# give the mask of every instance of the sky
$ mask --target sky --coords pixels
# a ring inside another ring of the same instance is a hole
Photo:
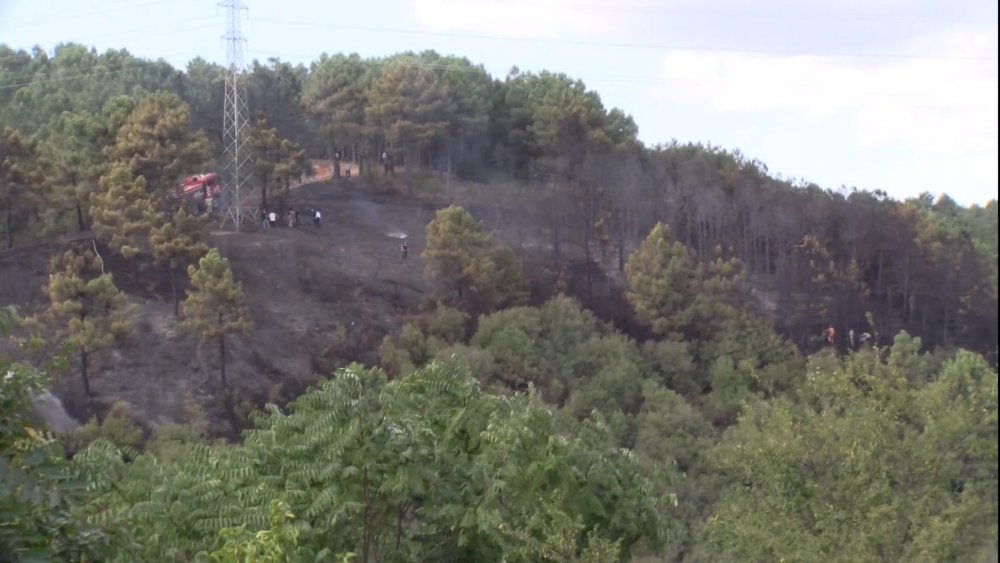
[[[998,19],[996,2],[980,0],[840,0],[836,3],[801,0],[498,0],[280,0],[244,0],[242,31],[246,38],[246,61],[273,58],[308,65],[322,53],[355,52],[368,57],[428,49],[466,57],[500,79],[511,69],[563,72],[598,92],[604,104],[633,115],[645,144],[698,142],[736,151],[766,164],[772,175],[831,188],[882,189],[894,198],[946,193],[962,205],[983,204],[998,196]],[[181,69],[194,57],[224,63],[226,10],[211,0],[0,0],[0,42],[14,48],[39,47],[50,52],[59,43],[73,41],[103,50],[124,48],[138,56],[164,59]]]

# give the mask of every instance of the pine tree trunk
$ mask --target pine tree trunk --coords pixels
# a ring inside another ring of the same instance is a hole
[[[904,321],[909,322],[912,314],[912,310],[910,306],[911,297],[910,292],[910,252],[908,249],[905,256],[904,265],[903,287],[902,291],[903,295],[902,307],[903,311],[902,317]]]
[[[445,180],[445,186],[446,192],[450,194],[451,182],[451,178],[453,171],[453,160],[452,156],[453,150],[453,140],[450,136],[448,140],[447,159],[447,170]]]
[[[619,272],[624,272],[625,264],[625,246],[624,242],[625,236],[625,215],[623,211],[619,210],[618,249],[618,268]]]
[[[942,327],[942,343],[947,346],[949,342],[949,335],[950,311],[948,304],[945,304],[944,309],[944,317]]]
[[[80,202],[78,201],[75,206],[76,210],[76,216],[78,224],[78,229],[80,233],[85,232],[86,228],[83,215],[82,206]]]
[[[771,263],[770,256],[770,238],[765,237],[764,241],[763,250],[763,268],[766,274],[771,275],[772,273]]]
[[[78,197],[75,204],[76,217],[78,224],[78,228],[79,232],[83,232],[86,230],[83,216],[82,205]],[[72,173],[70,179],[74,193],[77,193],[77,177],[75,173]]]
[[[176,287],[176,269],[172,265],[170,268],[170,273],[171,291],[172,297],[173,307],[175,318],[179,318],[179,301],[177,296]]]
[[[876,284],[875,295],[873,299],[876,300],[881,296],[882,290],[882,273],[883,267],[882,250],[883,249],[879,248],[878,253],[877,271],[876,278]]]
[[[418,161],[420,152],[418,148],[415,152],[411,146],[409,152],[408,157],[405,163],[405,179],[408,195],[412,197],[414,192],[413,182],[413,178],[412,176],[413,170],[410,170],[417,166],[416,162]]]
[[[592,260],[590,239],[591,237],[591,228],[592,223],[589,211],[585,215],[584,222],[584,246],[586,266],[587,300],[587,307],[593,307],[592,267]],[[588,208],[591,206],[588,201]]]
[[[13,246],[13,239],[12,228],[13,224],[12,209],[12,203],[8,202],[6,206],[5,221],[6,249],[11,249]]]
[[[226,357],[225,336],[220,334],[219,339],[220,365],[221,384],[224,391],[227,387],[226,378]]]
[[[82,380],[85,392],[88,397],[92,395],[89,383],[88,364],[89,355],[82,346],[80,349],[81,371]]]
[[[226,390],[226,359],[225,338],[225,334],[222,329],[223,325],[223,315],[221,311],[218,313],[219,337],[220,369],[220,379],[223,390]]]
[[[553,259],[557,268],[561,261],[561,224],[560,220],[561,218],[558,212],[553,214]]]

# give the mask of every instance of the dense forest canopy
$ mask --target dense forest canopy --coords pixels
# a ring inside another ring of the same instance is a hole
[[[226,373],[227,343],[255,330],[242,287],[225,256],[208,246],[209,221],[178,205],[173,190],[187,174],[221,169],[224,67],[195,58],[181,71],[166,63],[64,43],[51,54],[0,47],[0,227],[7,252],[63,237],[71,241],[52,258],[41,311],[0,310],[0,454],[0,560],[396,561],[823,560],[995,560],[997,529],[997,203],[962,208],[944,194],[896,201],[879,191],[831,190],[771,176],[765,164],[721,147],[675,143],[650,147],[638,141],[638,126],[624,111],[605,108],[598,94],[564,74],[512,72],[500,79],[464,58],[425,52],[374,58],[324,54],[308,67],[275,60],[255,61],[244,76],[252,115],[253,186],[262,205],[284,211],[293,179],[308,174],[308,158],[352,161],[368,187],[392,181],[409,197],[462,198],[468,208],[444,206],[426,226],[425,277],[435,290],[425,306],[380,343],[378,368],[353,364],[329,374],[285,407],[270,404],[250,417],[239,444],[207,436],[205,413],[193,402],[179,421],[138,429],[122,404],[69,435],[50,435],[26,409],[56,373],[77,370],[88,395],[91,361],[128,341],[130,307],[98,249],[134,270],[165,268],[177,327],[219,353],[218,401],[234,413],[240,402],[240,379]],[[495,210],[508,232],[489,232],[474,210]]]

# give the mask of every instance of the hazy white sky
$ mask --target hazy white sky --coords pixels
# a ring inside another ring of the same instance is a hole
[[[358,52],[365,57],[428,49],[467,57],[501,78],[510,69],[564,71],[599,92],[606,106],[620,107],[636,119],[643,142],[696,141],[736,150],[766,163],[772,172],[834,188],[842,186],[884,190],[900,199],[924,192],[947,193],[963,204],[983,203],[998,196],[998,46],[997,3],[980,0],[842,0],[836,3],[793,0],[758,0],[752,4],[735,0],[374,0],[368,1],[244,0],[249,8],[243,22],[249,60],[274,57],[307,64],[324,52]],[[0,0],[0,41],[12,47],[51,49],[60,42],[75,41],[102,49],[123,48],[143,57],[163,58],[182,68],[193,56],[223,62],[224,11],[211,0]]]

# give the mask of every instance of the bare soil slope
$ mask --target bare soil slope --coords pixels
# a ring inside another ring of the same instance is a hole
[[[351,183],[320,182],[293,189],[291,205],[300,210],[301,225],[243,232],[221,231],[212,234],[209,242],[230,260],[236,279],[242,283],[255,327],[251,333],[235,338],[229,345],[228,379],[240,392],[236,411],[266,400],[283,401],[293,397],[320,375],[355,359],[374,364],[380,339],[400,325],[401,317],[417,308],[428,293],[419,256],[424,247],[424,228],[436,209],[423,201],[379,194]],[[119,400],[128,402],[147,427],[178,419],[187,393],[210,413],[213,434],[234,435],[235,423],[222,407],[218,384],[218,352],[214,345],[199,346],[196,338],[178,332],[165,273],[152,268],[135,274],[124,264],[117,264],[104,252],[117,283],[137,307],[138,319],[132,344],[109,354],[91,380],[96,397],[88,402],[80,396],[78,376],[74,373],[59,381],[54,390],[81,420]],[[0,255],[0,304],[15,303],[28,310],[44,303],[41,287],[47,282],[47,257],[66,246],[55,243]],[[312,209],[320,209],[324,221],[319,229],[312,224]],[[409,258],[403,261],[399,248],[403,236],[409,243]]]

